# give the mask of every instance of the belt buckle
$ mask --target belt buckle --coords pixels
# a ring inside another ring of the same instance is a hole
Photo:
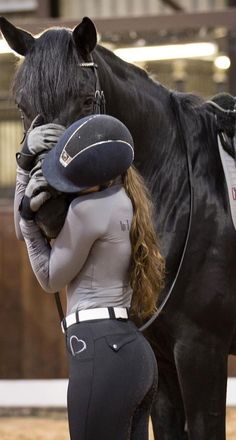
[[[110,319],[116,319],[114,307],[108,307],[108,311]]]

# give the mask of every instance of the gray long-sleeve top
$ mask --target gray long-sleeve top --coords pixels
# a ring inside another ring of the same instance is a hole
[[[27,177],[18,172],[15,199],[15,216],[16,232],[19,239],[23,235],[26,244],[31,265],[37,279],[44,290],[48,292],[55,292],[67,286],[67,313],[89,308],[109,306],[122,306],[129,307],[132,295],[132,290],[129,283],[130,279],[131,246],[129,234],[133,213],[132,204],[121,184],[115,185],[102,191],[77,197],[71,204],[63,227],[57,238],[50,244],[46,241],[37,225],[32,221],[25,221],[21,219],[19,224],[18,210],[19,202],[24,192],[24,188],[27,182]]]

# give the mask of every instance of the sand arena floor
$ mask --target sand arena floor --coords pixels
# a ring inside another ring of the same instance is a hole
[[[59,417],[53,416],[49,417],[0,417],[0,439],[3,440],[69,440],[68,427],[65,413]],[[227,440],[236,440],[236,407],[233,408],[228,408],[227,413]],[[153,440],[153,436],[150,428],[150,440]]]

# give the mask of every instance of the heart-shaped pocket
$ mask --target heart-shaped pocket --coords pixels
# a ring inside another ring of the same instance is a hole
[[[85,341],[81,339],[78,339],[77,336],[73,335],[72,335],[69,342],[72,355],[75,356],[75,355],[80,353],[86,350],[87,346]]]

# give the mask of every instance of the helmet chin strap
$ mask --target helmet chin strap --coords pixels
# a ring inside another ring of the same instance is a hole
[[[86,189],[79,192],[79,195],[83,195],[86,194],[100,191],[100,185],[97,185]]]

